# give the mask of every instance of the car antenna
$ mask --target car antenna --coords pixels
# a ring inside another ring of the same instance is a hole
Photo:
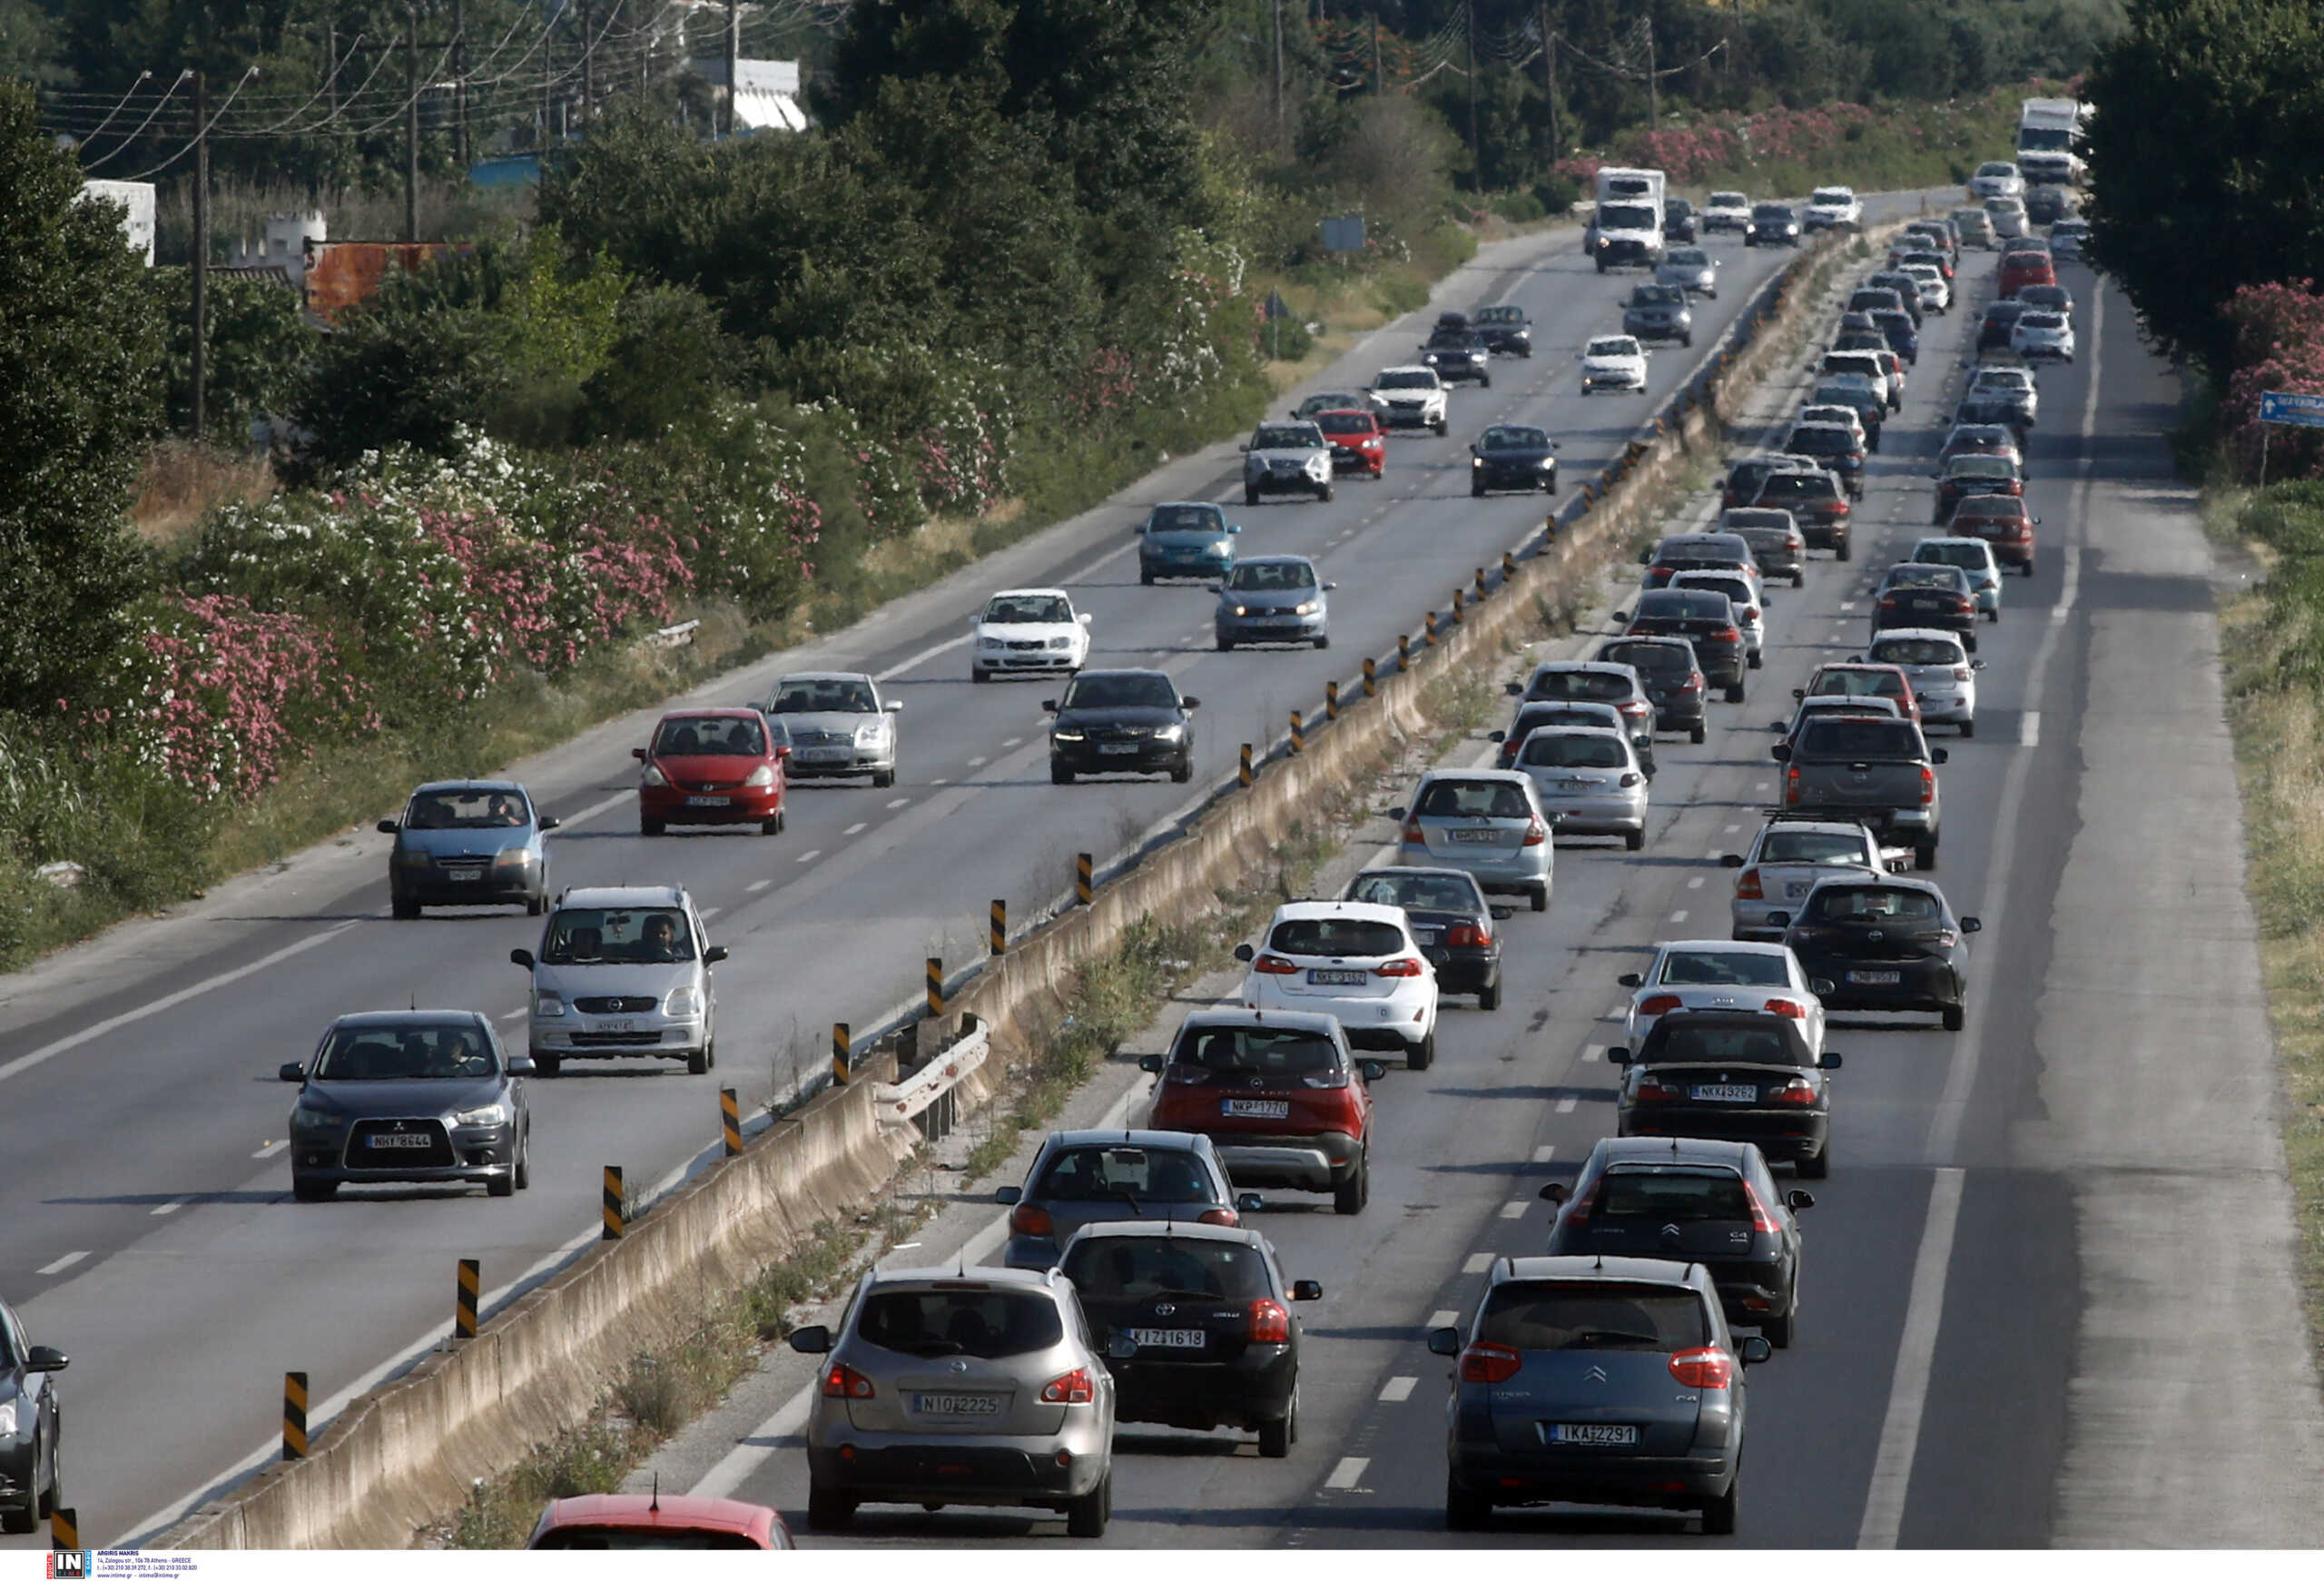
[[[649,1504],[649,1512],[658,1514],[659,1510],[658,1498],[658,1470],[654,1475],[651,1497]]]
[[[416,1013],[416,991],[409,994],[408,1009]]]

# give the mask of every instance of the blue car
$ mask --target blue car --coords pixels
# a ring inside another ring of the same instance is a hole
[[[417,919],[423,906],[523,904],[528,914],[542,914],[549,890],[549,861],[544,836],[559,824],[556,816],[540,816],[523,786],[513,781],[435,781],[414,789],[401,818],[380,821],[378,831],[395,835],[389,867],[392,915],[399,920]]]
[[[1329,647],[1327,592],[1336,584],[1320,579],[1312,562],[1303,556],[1259,556],[1239,561],[1220,585],[1215,620],[1216,647],[1223,652],[1251,643],[1283,643]]]
[[[1901,310],[1885,309],[1874,311],[1871,315],[1890,348],[1907,364],[1916,364],[1919,342],[1917,328],[1910,313]]]
[[[1236,562],[1233,537],[1240,532],[1240,526],[1226,522],[1220,506],[1208,502],[1172,502],[1155,505],[1140,529],[1139,566],[1141,584],[1149,585],[1165,578],[1190,578],[1209,581],[1222,579]]]

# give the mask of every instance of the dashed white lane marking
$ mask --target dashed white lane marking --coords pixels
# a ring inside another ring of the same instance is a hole
[[[1845,612],[1855,610],[1856,606],[1856,600],[1850,599],[1842,599],[1837,607],[1840,611]]]
[[[1773,786],[1773,782],[1769,780],[1763,780],[1755,783],[1755,794],[1766,794],[1771,792]]]
[[[193,1200],[190,1197],[179,1197],[154,1207],[151,1211],[151,1216],[169,1216]]]
[[[1341,1459],[1323,1484],[1327,1490],[1354,1490],[1369,1464],[1369,1458],[1363,1457],[1348,1457]]]
[[[932,778],[930,783],[931,786],[944,786],[951,783],[950,779],[945,777]]]
[[[759,893],[771,886],[773,881],[770,879],[763,879],[754,882],[746,886],[746,892],[753,894]]]
[[[2020,715],[2019,744],[2029,746],[2038,745],[2040,738],[2040,712],[2035,710],[2026,710]]]
[[[968,760],[968,766],[973,769],[984,766],[990,760],[985,756],[975,756]]]
[[[1578,1106],[1578,1100],[1571,1095],[1559,1099],[1555,1106],[1555,1112],[1561,1114],[1572,1113]]]
[[[1630,1011],[1631,1005],[1630,1001],[1624,1001],[1618,1003],[1608,1010],[1600,1019],[1612,1021],[1626,1020]]]
[[[1723,826],[1722,834],[1731,835],[1740,832],[1742,825],[1738,823],[1730,823]]]
[[[1503,1203],[1499,1215],[1505,1220],[1513,1220],[1521,1218],[1524,1215],[1529,1206],[1528,1200],[1517,1199]]]
[[[1690,890],[1699,890],[1705,886],[1705,878],[1699,874],[1689,879],[1686,887]]]
[[[1718,861],[1725,853],[1714,848],[1705,851],[1705,859],[1710,861]]]
[[[1012,748],[1021,745],[1024,739],[1021,736],[1004,739],[1002,744],[1003,747]]]
[[[1472,1275],[1479,1274],[1486,1271],[1496,1259],[1496,1254],[1490,1252],[1476,1252],[1468,1257],[1463,1265],[1463,1273]]]
[[[969,645],[974,640],[975,633],[968,633],[928,647],[873,676],[875,681],[885,682],[907,672],[931,658],[955,648]]]
[[[1892,1386],[1856,1544],[1859,1548],[1896,1548],[1930,1384],[1965,1179],[1961,1167],[1942,1167],[1935,1172],[1907,1301],[1905,1320],[1897,1346]]]
[[[1431,1314],[1427,1321],[1426,1328],[1434,1329],[1453,1326],[1459,1322],[1459,1312],[1452,1309],[1438,1309]]]
[[[848,826],[843,832],[843,836],[852,836],[859,834],[868,827],[868,823],[860,821]]]
[[[1417,1377],[1399,1376],[1387,1379],[1377,1397],[1379,1403],[1401,1403],[1411,1396],[1418,1382]]]
[[[284,1150],[288,1146],[287,1140],[276,1140],[266,1143],[253,1152],[251,1157],[255,1160],[262,1160],[270,1158]]]
[[[888,809],[892,810],[907,805],[912,799],[908,796],[900,796],[890,800],[885,805]]]
[[[1673,911],[1669,915],[1669,921],[1673,924],[1682,924],[1686,921],[1689,914],[1688,911],[1682,908]]]
[[[802,854],[796,860],[799,864],[805,864],[817,858],[822,853],[820,849],[813,849]]]
[[[528,1007],[520,1007],[510,1012],[502,1013],[497,1019],[505,1023],[514,1022],[525,1019],[528,1013]]]
[[[1546,1163],[1553,1161],[1556,1151],[1554,1144],[1538,1146],[1532,1153],[1532,1161],[1536,1163]]]
[[[36,1270],[39,1276],[47,1277],[55,1275],[85,1260],[89,1254],[86,1250],[76,1250],[65,1254]]]

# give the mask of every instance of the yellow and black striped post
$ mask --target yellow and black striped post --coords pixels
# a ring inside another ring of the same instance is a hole
[[[944,972],[942,958],[933,956],[925,958],[925,999],[927,1013],[931,1017],[941,1017],[945,1013]]]
[[[50,1519],[52,1549],[59,1551],[75,1551],[82,1547],[78,1534],[77,1508],[59,1506],[53,1508]]]
[[[843,1085],[851,1080],[851,1035],[849,1024],[844,1023],[833,1023],[832,1037],[832,1072],[833,1083]]]
[[[453,1338],[457,1340],[474,1339],[478,1330],[480,1282],[480,1261],[475,1259],[460,1259],[457,1264],[455,1327]]]
[[[1452,621],[1456,626],[1464,622],[1464,591],[1461,588],[1457,588],[1452,590],[1451,601],[1451,611]]]
[[[1339,716],[1339,687],[1335,680],[1326,682],[1326,721],[1335,721]]]
[[[284,1375],[282,1434],[282,1457],[286,1461],[305,1459],[308,1453],[307,1415],[308,1408],[308,1374],[303,1371],[287,1371]]]
[[[1376,667],[1374,659],[1367,655],[1363,661],[1363,686],[1364,695],[1368,697],[1376,696]]]
[[[1504,550],[1502,559],[1502,568],[1504,583],[1514,578],[1517,572],[1517,562],[1513,552]],[[1548,530],[1554,530],[1554,515],[1552,514],[1545,524]]]
[[[725,1157],[737,1156],[743,1151],[743,1137],[737,1090],[731,1088],[721,1088],[720,1095],[724,1151]]]
[[[1007,904],[1004,898],[995,898],[990,904],[989,944],[990,955],[996,958],[1005,954],[1007,941]]]
[[[1290,714],[1290,751],[1295,755],[1304,753],[1304,727],[1302,715],[1299,710],[1292,710]]]
[[[1425,614],[1423,638],[1424,646],[1432,647],[1437,645],[1437,620],[1435,611],[1430,610]]]
[[[1398,657],[1397,660],[1399,674],[1408,670],[1411,659],[1411,645],[1409,634],[1399,633],[1397,640],[1398,646]]]
[[[1487,597],[1488,591],[1487,571],[1483,567],[1474,568],[1473,575],[1474,598],[1481,602]]]
[[[1252,746],[1248,742],[1240,745],[1238,780],[1240,786],[1246,788],[1253,785],[1255,777]]]
[[[1076,867],[1076,888],[1078,904],[1086,906],[1092,904],[1094,890],[1093,877],[1094,863],[1092,855],[1085,852],[1077,854]]]
[[[619,1166],[604,1166],[603,1171],[602,1204],[603,1227],[601,1240],[618,1240],[625,1234],[627,1213],[623,1169]]]

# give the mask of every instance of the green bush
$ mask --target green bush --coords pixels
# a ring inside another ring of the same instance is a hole
[[[1491,199],[1492,210],[1502,218],[1513,223],[1526,223],[1543,219],[1546,211],[1541,199],[1531,191],[1519,191],[1497,194]]]

